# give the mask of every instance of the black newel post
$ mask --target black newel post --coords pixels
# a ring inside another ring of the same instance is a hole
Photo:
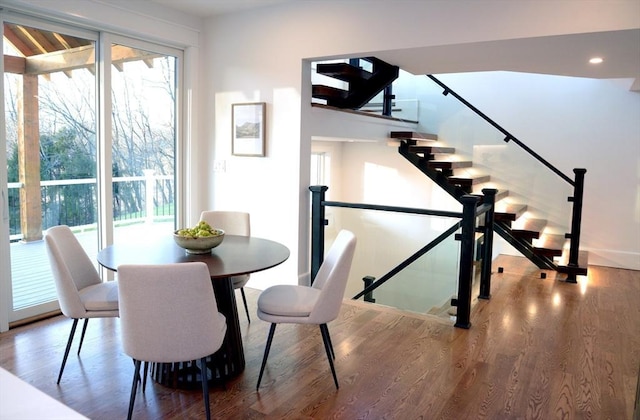
[[[581,223],[583,202],[584,184],[584,180],[586,169],[576,168],[573,171],[575,175],[574,189],[574,193],[573,197],[569,197],[568,201],[573,202],[572,216],[571,231],[569,235],[570,241],[570,249],[568,267],[579,267],[579,247],[581,231]],[[577,283],[576,274],[571,270],[569,270],[567,281],[573,283]]]
[[[476,215],[476,209],[480,197],[469,195],[461,196],[463,207],[462,232],[458,237],[460,241],[460,261],[458,285],[457,306],[457,313],[455,326],[468,329],[471,325],[470,319],[472,286],[473,276],[473,267]]]
[[[371,276],[366,276],[362,279],[364,283],[364,289],[365,289],[371,286],[375,280],[375,277]],[[364,294],[364,301],[368,302],[375,303],[375,299],[373,296],[373,291],[372,293],[371,291]]]
[[[312,193],[311,220],[311,230],[312,234],[311,243],[311,274],[310,281],[312,285],[323,259],[324,255],[324,227],[327,222],[325,218],[325,209],[323,204],[325,200],[325,193],[329,188],[326,186],[310,186],[309,189]]]
[[[483,203],[490,205],[490,209],[485,214],[483,231],[484,241],[482,260],[480,289],[479,298],[484,299],[490,299],[492,259],[494,220],[494,213],[495,197],[498,191],[497,189],[483,189],[482,191],[484,195]]]

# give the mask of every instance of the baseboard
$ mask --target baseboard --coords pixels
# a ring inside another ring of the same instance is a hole
[[[589,252],[588,263],[589,265],[593,265],[610,267],[634,270],[640,270],[640,252],[631,252],[612,250],[602,249],[586,248],[584,250]]]

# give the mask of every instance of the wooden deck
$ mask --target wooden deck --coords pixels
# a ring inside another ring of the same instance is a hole
[[[12,279],[13,309],[17,310],[43,303],[54,301],[57,297],[48,258],[43,240],[26,243],[22,242],[15,242],[10,244]],[[83,232],[77,232],[76,236],[94,264],[98,267],[96,257],[98,250],[96,231],[91,230]],[[114,231],[114,240],[124,240],[128,237],[138,235],[142,232],[148,232],[148,225],[141,224],[117,227]],[[165,231],[171,231],[173,223],[154,223],[154,230]]]
[[[345,301],[338,319],[329,324],[336,356],[335,364],[341,389],[335,389],[317,327],[306,325],[279,325],[259,392],[255,388],[269,325],[252,316],[250,325],[240,316],[247,370],[223,387],[210,388],[212,416],[221,419],[512,419],[632,419],[640,361],[640,272],[593,266],[577,285],[560,281],[551,273],[542,281],[539,270],[525,258],[500,256],[494,263],[491,301],[479,300],[472,310],[472,328],[462,330],[439,318],[361,302]],[[133,363],[122,352],[118,319],[91,320],[80,357],[72,350],[60,386],[55,383],[71,321],[60,316],[0,333],[0,366],[93,420],[126,417]],[[202,392],[175,390],[150,382],[144,394],[138,393],[134,415],[135,419],[203,419]],[[260,291],[247,289],[250,309],[255,315],[255,303]],[[498,267],[504,267],[504,273],[497,274]]]

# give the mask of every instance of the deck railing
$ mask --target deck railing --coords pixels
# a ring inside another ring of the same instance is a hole
[[[159,218],[166,218],[175,215],[174,200],[175,196],[174,175],[155,175],[151,172],[146,172],[144,176],[113,177],[113,222],[129,223],[142,222]],[[46,230],[50,227],[63,224],[75,227],[94,227],[97,223],[97,199],[95,178],[41,181],[42,230]],[[23,183],[8,183],[8,193],[10,240],[15,242],[24,238],[21,227],[20,191]]]

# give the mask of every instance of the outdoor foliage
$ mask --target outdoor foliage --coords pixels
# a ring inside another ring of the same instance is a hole
[[[50,185],[41,187],[43,218],[43,229],[59,224],[78,225],[90,225],[97,222],[97,152],[95,84],[95,76],[86,69],[73,70],[72,78],[58,72],[39,79],[40,172],[42,181],[81,180],[67,185]],[[126,63],[122,71],[113,71],[112,118],[112,160],[114,219],[144,217],[145,199],[144,170],[153,170],[154,175],[173,175],[175,133],[174,98],[174,57],[160,57],[153,60],[153,66],[149,67],[141,61]],[[18,96],[21,80],[19,75],[5,74],[5,101],[7,136],[8,182],[19,182],[18,139]],[[155,206],[173,210],[174,184],[172,178],[169,182],[161,181],[153,182]],[[20,233],[20,210],[18,189],[12,188],[9,192],[10,221],[11,235]],[[121,177],[139,177],[127,181]]]

